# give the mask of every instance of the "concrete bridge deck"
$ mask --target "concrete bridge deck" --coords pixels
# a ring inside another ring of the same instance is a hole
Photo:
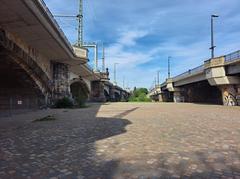
[[[197,67],[189,70],[181,74],[167,80],[159,86],[155,86],[151,91],[149,95],[153,100],[160,101],[191,102],[196,102],[209,103],[229,105],[240,105],[240,51],[237,51],[230,54],[205,61],[204,64]]]
[[[71,45],[49,10],[43,0],[30,1],[28,0],[16,0],[12,1],[6,0],[0,0],[0,70],[0,116],[3,111],[25,111],[29,109],[36,109],[51,106],[58,100],[64,97],[71,98],[74,102],[81,98],[94,101],[105,101],[109,99],[112,101],[117,101],[124,100],[128,97],[129,93],[123,89],[110,83],[106,85],[106,81],[109,81],[108,76],[108,72],[99,72],[95,73],[88,65],[88,51],[86,48],[73,46]],[[107,89],[108,93],[105,94],[104,87]]]

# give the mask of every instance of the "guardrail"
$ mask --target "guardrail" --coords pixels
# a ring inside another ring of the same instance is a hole
[[[87,63],[85,64],[88,69],[93,72],[94,72],[94,70],[92,66],[89,64]]]
[[[166,81],[161,84],[160,83],[160,87],[163,87],[167,85]]]
[[[44,1],[45,0],[38,0],[39,3],[45,11],[47,15],[48,15],[52,22],[58,30],[59,31],[61,35],[69,46],[69,49],[70,47],[73,52],[73,49],[71,44],[68,40],[66,36],[56,20],[51,12]]]
[[[191,75],[199,73],[204,71],[204,65],[200,65],[202,66],[199,66],[195,68],[189,70],[181,74],[174,77],[173,80],[174,81],[175,81],[179,80],[188,76],[192,76]]]
[[[229,62],[234,61],[238,59],[240,59],[240,50],[229,54],[225,56],[225,62]]]
[[[189,70],[181,74],[174,77],[173,78],[173,82],[175,82],[179,80],[183,79],[189,76],[203,72],[205,68],[204,65],[205,64],[201,65],[195,68]],[[233,61],[238,60],[240,59],[240,50],[235,52],[234,52],[227,55],[225,55],[225,62],[229,62]],[[162,85],[161,83],[161,87],[167,84],[166,83],[165,81]]]
[[[155,85],[149,88],[149,92],[154,91],[159,88],[161,88],[161,87],[160,83],[159,85]]]

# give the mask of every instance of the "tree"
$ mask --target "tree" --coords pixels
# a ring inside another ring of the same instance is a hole
[[[152,101],[147,97],[148,91],[146,88],[137,88],[135,87],[133,92],[129,99],[129,101],[135,102],[139,101],[137,102],[145,102]]]

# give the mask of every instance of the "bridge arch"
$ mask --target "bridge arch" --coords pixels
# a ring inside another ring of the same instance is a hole
[[[47,105],[50,101],[51,95],[51,90],[52,84],[48,76],[42,68],[33,58],[29,51],[24,50],[17,44],[13,41],[9,39],[5,31],[0,28],[0,60],[1,66],[0,75],[0,97],[1,99],[0,110],[12,110],[17,111],[29,109],[36,108]],[[30,50],[31,48],[27,48]],[[32,51],[33,54],[33,48]]]
[[[105,85],[104,88],[104,93],[105,99],[107,102],[111,100],[110,91],[110,87]]]
[[[70,82],[70,90],[73,98],[78,105],[83,105],[89,98],[90,94],[90,90],[86,82],[82,79],[75,79]]]
[[[114,98],[116,102],[122,101],[121,100],[121,93],[120,92],[115,90],[114,93]]]
[[[111,98],[109,93],[105,88],[104,90],[104,95],[107,102],[111,100],[110,98]]]

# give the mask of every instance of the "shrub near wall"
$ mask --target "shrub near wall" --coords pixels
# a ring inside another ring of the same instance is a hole
[[[66,97],[63,98],[58,100],[57,100],[55,104],[55,108],[72,108],[73,107],[73,103],[72,100]]]
[[[79,107],[84,107],[86,102],[88,98],[88,89],[85,87],[86,86],[80,83],[75,83],[71,85],[71,92],[73,97],[75,101]]]

